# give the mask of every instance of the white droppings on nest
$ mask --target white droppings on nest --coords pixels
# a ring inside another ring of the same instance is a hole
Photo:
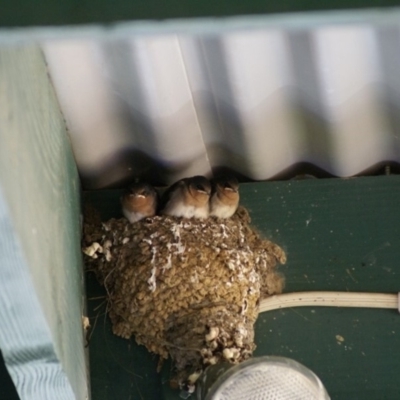
[[[192,394],[195,392],[196,386],[194,384],[190,384],[190,383],[186,385],[185,384],[187,392],[191,395]]]
[[[176,224],[171,227],[171,232],[172,232],[175,239],[175,240],[180,241],[181,239],[180,232],[180,228],[181,224]]]
[[[110,228],[107,223],[103,223],[102,225],[105,230],[106,231],[110,231]]]
[[[131,224],[125,220],[111,220],[105,224],[94,227],[85,227],[85,242],[87,246],[104,245],[108,239],[113,241],[111,261],[107,262],[106,256],[86,259],[91,269],[95,270],[101,282],[106,285],[109,294],[110,314],[114,333],[127,339],[134,334],[138,343],[143,344],[151,351],[165,358],[170,355],[174,362],[180,379],[184,380],[207,365],[214,364],[226,359],[230,362],[237,363],[249,357],[254,349],[254,325],[258,312],[258,304],[261,296],[281,292],[282,280],[274,270],[277,261],[286,260],[283,251],[276,245],[261,238],[249,225],[249,218],[245,209],[239,209],[237,214],[223,222],[212,218],[205,220],[187,220],[173,217],[157,216]]]
[[[156,290],[157,286],[156,278],[157,268],[155,261],[156,259],[157,249],[156,247],[152,247],[151,250],[152,253],[151,264],[153,266],[151,271],[151,275],[147,282],[149,286],[149,290],[152,292],[154,292]]]
[[[243,303],[241,310],[241,315],[245,315],[248,308],[248,302],[246,298],[245,300],[244,298]]]
[[[236,268],[235,262],[234,264],[232,261],[228,261],[227,265],[230,270],[234,271]]]
[[[95,259],[98,257],[97,252],[102,253],[103,253],[103,248],[98,242],[94,242],[89,246],[87,247],[82,250],[84,254]]]
[[[237,328],[234,334],[234,342],[236,346],[240,348],[243,347],[243,343],[246,338],[248,334],[247,330],[242,326],[241,327],[237,327]]]
[[[238,335],[234,337],[234,341],[235,345],[239,348],[243,347],[243,342],[244,338],[243,337]]]
[[[110,262],[112,258],[111,252],[108,250],[106,250],[105,253],[105,257],[107,262]]]
[[[219,357],[215,356],[210,356],[212,357],[206,358],[204,360],[204,364],[214,365],[218,363],[218,361],[220,361]]]
[[[167,259],[167,261],[162,268],[162,272],[164,273],[166,269],[167,270],[170,269],[172,266],[172,262],[171,257],[172,259],[172,254],[168,254]]]
[[[156,276],[157,268],[154,266],[151,271],[151,275],[147,282],[149,286],[149,290],[152,292],[154,292],[155,291],[157,286],[156,281]]]
[[[220,331],[218,327],[212,327],[209,329],[209,333],[205,335],[205,340],[208,342],[213,341],[218,336],[219,332]]]
[[[218,348],[219,344],[217,339],[215,340],[213,340],[208,343],[208,345],[209,349],[213,352],[214,351]]]
[[[188,382],[192,384],[193,384],[197,381],[200,376],[202,372],[203,371],[197,371],[195,372],[188,377]]]
[[[190,279],[191,283],[199,283],[199,280],[197,270],[198,269],[194,268],[194,273],[195,274],[191,275]]]
[[[259,275],[256,271],[253,270],[249,272],[248,278],[249,282],[254,283],[255,283],[259,281]]]
[[[166,248],[167,246],[168,251],[175,255],[183,254],[185,251],[186,247],[179,241],[178,243],[167,243]]]
[[[112,258],[112,255],[110,249],[112,247],[112,243],[111,240],[106,240],[104,243],[103,248],[103,252],[107,262],[110,262]]]
[[[238,271],[236,276],[239,281],[242,281],[246,279],[246,276],[244,275],[242,270],[239,270],[239,273]]]
[[[185,252],[186,246],[184,245],[180,242],[175,244],[174,244],[176,248],[176,254],[183,254]]]
[[[234,362],[240,357],[240,350],[237,348],[233,347],[231,348],[225,348],[222,353],[224,358],[229,361]]]

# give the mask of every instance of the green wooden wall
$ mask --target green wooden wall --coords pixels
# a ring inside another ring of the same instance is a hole
[[[52,400],[76,398],[82,400],[87,398],[86,369],[82,329],[83,295],[83,280],[80,250],[79,201],[79,180],[64,122],[46,68],[43,56],[39,47],[0,47],[0,265],[0,347],[7,367],[21,397],[25,399]]]
[[[287,255],[287,264],[279,268],[287,280],[284,292],[309,291],[337,291],[398,293],[400,278],[400,226],[399,222],[400,175],[345,179],[317,179],[248,183],[240,185],[241,203],[249,209],[253,225],[265,236],[283,247]],[[398,400],[400,391],[400,361],[397,353],[400,348],[400,316],[396,310],[314,307],[301,307],[270,311],[259,315],[255,328],[256,356],[273,355],[288,357],[304,364],[320,377],[333,400]],[[179,400],[179,391],[170,389],[171,365],[166,363],[161,374],[156,372],[158,358],[134,342],[113,335],[104,300],[105,290],[99,286],[93,273],[89,271],[87,279],[89,315],[94,326],[90,341],[91,377],[94,400],[129,399],[133,400],[150,399]],[[122,217],[119,202],[120,190],[87,192],[86,197],[101,213],[102,218]]]

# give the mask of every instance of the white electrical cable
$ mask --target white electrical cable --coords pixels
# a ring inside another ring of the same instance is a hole
[[[260,301],[259,313],[278,309],[292,307],[312,306],[341,307],[372,308],[397,309],[400,313],[400,294],[371,293],[355,292],[332,292],[317,291],[313,292],[298,292],[275,295]]]

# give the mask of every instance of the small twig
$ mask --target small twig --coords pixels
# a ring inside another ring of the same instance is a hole
[[[86,342],[85,347],[88,347],[92,336],[94,332],[95,326],[96,328],[97,321],[99,317],[99,314],[101,313],[98,313],[95,319],[93,326],[90,330],[90,332],[86,339]]]
[[[96,311],[104,305],[105,302],[106,304],[107,300],[108,299],[106,299],[93,309],[93,311]]]
[[[90,300],[97,300],[102,299],[107,297],[105,296],[99,296],[95,297],[88,298],[88,300],[92,301]]]
[[[89,320],[96,319],[97,317],[98,316],[94,317],[89,317]],[[102,316],[106,314],[106,312],[102,313],[100,313],[99,316]]]
[[[152,340],[156,343],[164,345],[168,347],[172,347],[178,349],[178,350],[189,351],[201,352],[201,349],[195,348],[186,347],[178,346],[172,343],[166,341],[158,340]]]
[[[108,296],[109,299],[110,297],[110,293],[107,287],[106,282],[110,275],[115,271],[116,267],[114,267],[114,268],[110,270],[110,271],[107,275],[104,280],[104,283],[103,284]]]

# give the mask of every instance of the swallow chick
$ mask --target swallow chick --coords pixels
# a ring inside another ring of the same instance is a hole
[[[207,218],[209,214],[209,199],[211,191],[211,184],[204,176],[195,176],[190,178],[185,178],[175,183],[165,192],[163,200],[164,205],[161,211],[161,214],[179,217],[190,218]]]
[[[121,197],[122,211],[125,217],[132,223],[136,222],[144,218],[153,216],[156,214],[158,197],[155,189],[150,184],[144,183],[135,183],[128,188]]]
[[[215,178],[212,182],[213,189],[210,200],[210,216],[214,216],[220,218],[230,218],[236,211],[238,207],[239,203],[239,185],[237,179],[234,177],[221,177],[219,178]]]

